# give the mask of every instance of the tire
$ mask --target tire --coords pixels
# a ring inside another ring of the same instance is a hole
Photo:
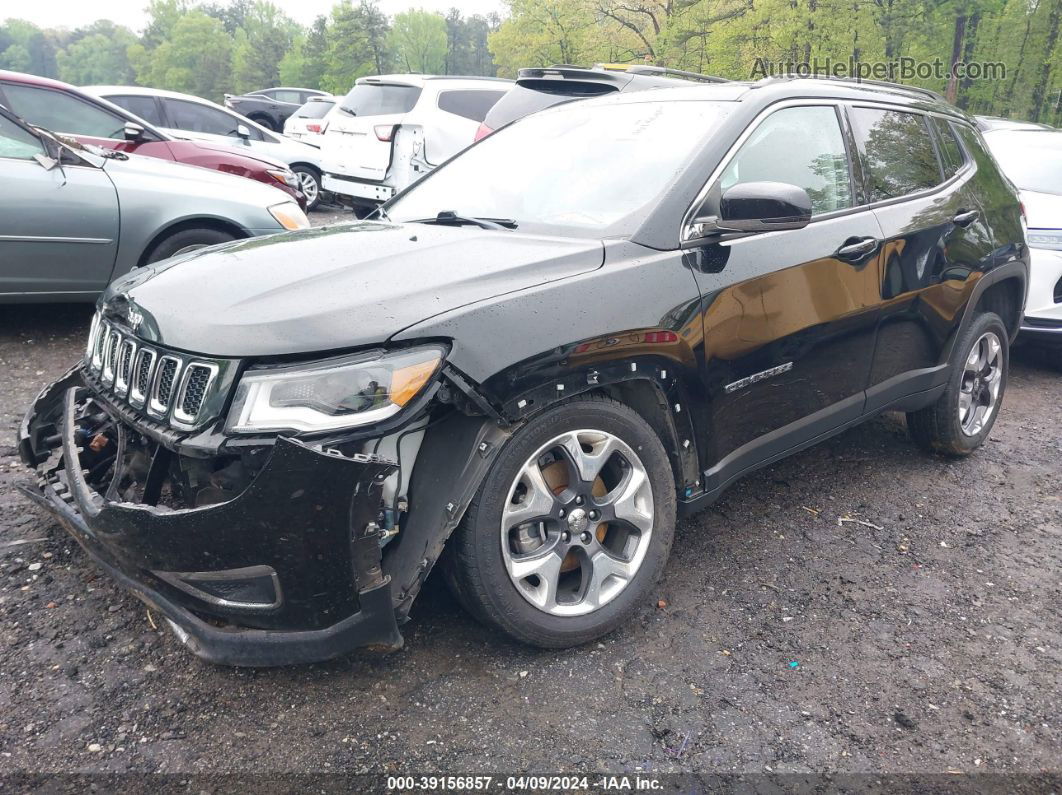
[[[170,257],[200,248],[230,241],[236,239],[233,234],[220,230],[205,228],[193,228],[178,231],[166,237],[157,243],[146,259],[146,264],[151,264]]]
[[[582,644],[606,634],[627,620],[647,598],[661,574],[672,546],[676,507],[675,483],[666,451],[651,427],[631,408],[608,398],[594,396],[570,400],[542,413],[517,432],[499,454],[446,550],[444,570],[457,598],[475,617],[524,643],[547,648],[563,648]],[[580,470],[575,457],[562,452],[564,442],[582,451]],[[546,522],[526,522],[526,518],[548,507]],[[572,477],[575,471],[591,475],[590,480]]]
[[[1006,387],[1009,368],[1009,347],[1006,326],[997,314],[989,312],[977,315],[957,341],[951,358],[951,370],[945,391],[935,403],[918,411],[907,414],[908,431],[914,441],[926,450],[954,457],[965,457],[981,446],[987,438],[999,413]],[[982,356],[987,356],[986,364],[980,364]],[[970,405],[964,412],[963,405]]]
[[[248,117],[251,120],[265,128],[273,132],[278,132],[280,131],[277,126],[270,117],[262,115],[253,115]]]
[[[291,167],[299,182],[299,187],[306,199],[306,211],[310,211],[320,204],[322,191],[321,182],[321,174],[311,167],[302,164]]]

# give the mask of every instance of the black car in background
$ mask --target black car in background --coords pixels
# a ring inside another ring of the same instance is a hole
[[[282,664],[330,658],[361,646],[397,648],[414,599],[436,562],[473,615],[524,642],[552,648],[584,643],[621,625],[648,602],[673,545],[676,517],[706,506],[742,476],[888,410],[906,412],[909,432],[919,446],[953,457],[982,446],[996,421],[1007,382],[1009,346],[1022,321],[1029,259],[1018,198],[991,158],[971,118],[928,91],[826,80],[769,79],[626,93],[554,107],[508,125],[441,166],[386,204],[375,219],[235,242],[136,270],[100,298],[82,362],[39,395],[20,428],[18,449],[36,478],[24,491],[51,511],[107,571],[165,617],[185,644],[203,658],[231,664]]]
[[[258,123],[275,132],[282,132],[285,121],[313,96],[328,96],[327,92],[302,88],[278,87],[236,95],[225,94],[224,99],[225,106]]]
[[[521,68],[514,86],[490,110],[474,136],[477,141],[494,131],[515,120],[563,102],[590,98],[618,92],[637,91],[680,86],[684,82],[727,82],[724,78],[653,66],[599,65],[589,68],[561,65],[544,68]]]

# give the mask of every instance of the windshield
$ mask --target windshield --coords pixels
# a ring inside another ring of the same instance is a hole
[[[322,100],[313,100],[308,102],[298,109],[294,115],[297,118],[301,118],[316,119],[323,118],[334,105],[334,101]]]
[[[984,137],[1006,176],[1022,190],[1062,195],[1062,132],[1048,131],[1002,132],[987,133]]]
[[[415,106],[421,92],[420,87],[401,84],[384,84],[367,83],[356,85],[343,99],[340,104],[341,109],[348,114],[360,117],[407,113]]]
[[[519,226],[538,225],[563,228],[580,235],[629,233],[622,222],[637,219],[668,188],[727,113],[727,103],[693,101],[647,102],[601,106],[581,102],[525,118],[490,136],[452,160],[385,207],[388,218],[398,222],[431,219],[448,210],[465,217],[510,219]]]

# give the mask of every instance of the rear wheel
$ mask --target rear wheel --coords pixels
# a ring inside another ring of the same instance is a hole
[[[453,539],[446,562],[449,578],[461,602],[476,616],[521,641],[555,649],[580,644],[608,633],[632,615],[658,579],[671,549],[675,517],[675,486],[667,454],[651,427],[629,407],[605,398],[578,399],[550,409],[521,429],[500,453]]]
[[[146,263],[150,264],[171,257],[186,253],[204,247],[234,240],[235,236],[230,233],[219,230],[206,228],[194,228],[177,231],[157,243],[147,258]]]
[[[269,130],[275,132],[280,132],[270,117],[262,115],[250,115],[248,118]]]
[[[1008,335],[1002,319],[994,313],[985,313],[975,318],[957,342],[952,356],[952,369],[945,392],[933,405],[907,415],[908,432],[918,444],[929,450],[955,456],[965,456],[981,446],[988,436],[997,417],[1006,387],[1009,363]]]

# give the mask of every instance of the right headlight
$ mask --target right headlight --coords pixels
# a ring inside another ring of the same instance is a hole
[[[340,358],[304,365],[247,371],[241,379],[226,423],[226,430],[232,433],[253,433],[278,431],[315,432],[338,430],[379,422],[395,414],[417,396],[441,366],[446,352],[442,346],[430,345],[393,353],[361,355]]]

